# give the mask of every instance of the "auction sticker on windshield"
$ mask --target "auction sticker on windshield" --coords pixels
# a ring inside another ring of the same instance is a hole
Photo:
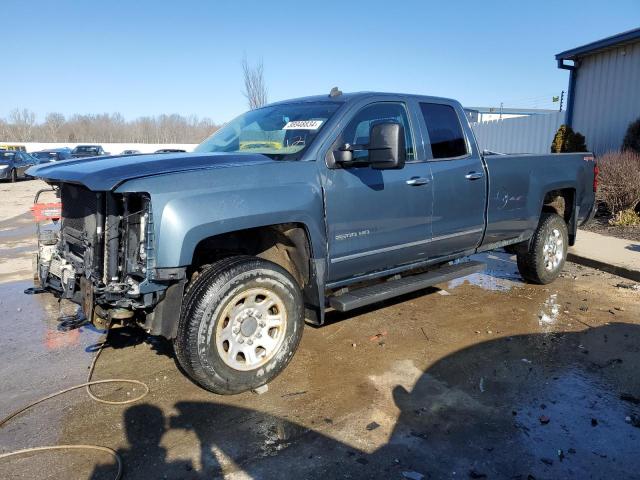
[[[299,121],[290,121],[281,129],[286,130],[316,130],[320,127],[323,122],[322,120],[303,120]]]

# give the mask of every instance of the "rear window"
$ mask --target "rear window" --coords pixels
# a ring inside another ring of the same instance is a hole
[[[429,103],[420,103],[421,110],[426,124],[430,140],[433,157],[435,159],[453,158],[463,156],[468,153],[466,143],[458,116],[454,108],[449,105]]]

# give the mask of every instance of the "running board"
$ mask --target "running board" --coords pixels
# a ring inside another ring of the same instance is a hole
[[[484,270],[487,266],[482,262],[471,261],[440,267],[430,271],[357,289],[337,296],[330,296],[329,301],[330,306],[339,311],[344,312],[426,288],[444,282],[458,278]]]

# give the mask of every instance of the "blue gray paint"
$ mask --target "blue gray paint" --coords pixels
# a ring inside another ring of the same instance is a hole
[[[156,267],[163,268],[186,266],[191,263],[195,248],[204,238],[248,228],[294,222],[305,225],[317,269],[327,274],[318,276],[318,289],[322,292],[326,284],[347,283],[373,273],[408,268],[421,262],[436,263],[503,244],[528,239],[537,225],[545,194],[553,189],[570,188],[576,191],[578,221],[585,221],[593,206],[593,163],[585,160],[586,154],[498,156],[482,157],[460,104],[452,99],[394,94],[361,93],[344,95],[330,100],[345,103],[323,129],[300,161],[274,161],[263,155],[247,154],[190,154],[117,157],[62,162],[32,169],[29,174],[49,180],[81,183],[93,190],[114,190],[118,192],[146,192],[151,196],[156,246]],[[327,167],[325,157],[337,135],[355,113],[365,106],[380,101],[402,102],[407,106],[415,142],[416,160],[397,170],[374,170],[368,167],[333,169]],[[426,126],[418,107],[419,102],[445,103],[454,107],[460,117],[470,153],[458,159],[433,160]],[[414,187],[406,182],[417,177],[427,181]],[[323,96],[295,100],[305,102],[329,100]],[[468,173],[477,173],[477,179],[467,179]]]

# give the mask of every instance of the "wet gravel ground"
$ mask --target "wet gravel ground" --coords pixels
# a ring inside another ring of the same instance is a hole
[[[548,287],[523,284],[512,257],[503,252],[477,256],[488,263],[487,271],[351,314],[329,313],[327,326],[306,328],[300,349],[289,367],[260,395],[249,393],[230,397],[214,396],[191,383],[176,369],[170,344],[132,329],[113,330],[98,364],[94,378],[125,377],[147,382],[151,393],[139,402],[125,406],[97,405],[81,390],[37,406],[0,430],[0,451],[49,444],[85,443],[109,446],[120,453],[125,463],[125,479],[276,478],[506,478],[510,479],[593,478],[640,478],[640,292],[623,279],[568,263],[561,278]],[[87,327],[61,332],[57,318],[74,313],[73,305],[60,304],[48,295],[23,295],[29,279],[0,283],[0,412],[2,416],[22,404],[83,380],[102,333]],[[110,457],[91,452],[38,454],[0,462],[0,479],[75,478],[111,479],[116,472]],[[139,393],[126,384],[95,389],[110,400],[131,398]],[[8,248],[0,238],[0,256]]]

